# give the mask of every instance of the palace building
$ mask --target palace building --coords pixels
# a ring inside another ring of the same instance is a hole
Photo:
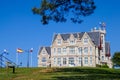
[[[63,33],[54,34],[51,46],[47,47],[40,47],[38,54],[38,67],[49,67],[47,66],[54,67],[70,67],[74,66],[89,67],[96,67],[96,65],[100,65],[107,64],[111,69],[112,67],[112,65],[110,51],[110,43],[106,41],[106,32],[105,28],[99,29],[94,28],[89,32],[83,32],[71,33],[61,34]]]

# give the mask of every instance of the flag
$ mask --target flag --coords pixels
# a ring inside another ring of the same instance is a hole
[[[23,53],[23,50],[19,48],[17,48],[17,52],[19,53]]]
[[[103,27],[107,27],[106,26],[105,22],[102,22],[101,26]]]
[[[99,25],[103,28],[104,27],[105,28],[106,27],[106,23],[104,22],[99,22]]]

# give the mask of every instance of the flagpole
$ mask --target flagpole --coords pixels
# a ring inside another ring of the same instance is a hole
[[[31,53],[31,68],[32,66],[32,51]]]
[[[27,57],[28,60],[27,61],[27,66],[29,69],[29,51],[27,51],[28,56],[27,54],[28,59]]]
[[[32,58],[33,48],[30,49],[31,57],[31,68],[32,66]]]
[[[16,51],[16,63],[18,66],[18,53]]]
[[[17,48],[16,51],[16,64],[19,65],[19,63],[18,58],[20,57],[18,57],[19,53],[23,53],[23,50],[19,48]]]

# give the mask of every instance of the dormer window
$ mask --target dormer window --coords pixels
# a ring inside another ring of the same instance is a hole
[[[62,42],[61,39],[57,39],[57,43],[59,46]]]
[[[75,44],[75,39],[71,40],[70,39],[70,44],[73,45]]]
[[[88,38],[84,38],[84,44],[87,44],[88,42]]]
[[[43,50],[42,53],[45,54],[45,50]]]

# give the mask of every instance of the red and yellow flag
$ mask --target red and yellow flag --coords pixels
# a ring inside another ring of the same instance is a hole
[[[23,50],[19,48],[17,48],[17,52],[19,53],[23,53]]]

